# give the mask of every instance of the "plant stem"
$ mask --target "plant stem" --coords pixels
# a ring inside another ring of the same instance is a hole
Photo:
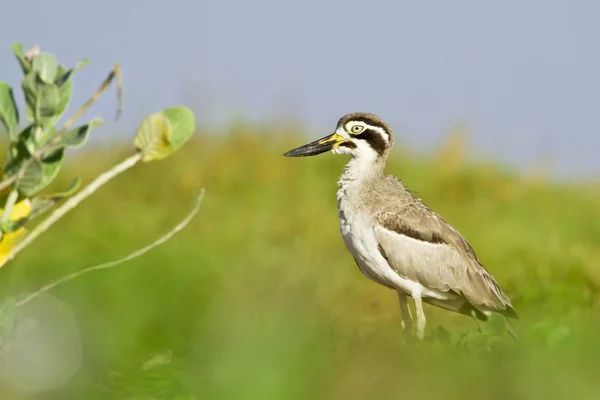
[[[18,197],[18,191],[15,187],[10,193],[7,199],[2,216],[1,220],[3,223],[8,221],[13,207],[15,204]]]
[[[117,78],[117,88],[118,104],[117,113],[115,119],[118,119],[121,113],[122,107],[122,94],[121,87],[122,85],[120,64],[115,64],[115,65],[107,77],[103,82],[99,88],[75,113],[69,120],[67,120],[57,135],[58,136],[67,131],[89,108],[109,87],[115,77]]]
[[[18,176],[17,173],[6,180],[0,183],[0,192],[11,185],[17,180]]]
[[[52,289],[61,284],[69,281],[89,272],[115,267],[120,264],[138,257],[144,254],[159,245],[166,242],[177,233],[185,228],[193,218],[199,211],[206,190],[202,189],[192,209],[181,222],[164,235],[150,244],[133,252],[125,257],[118,260],[106,262],[95,266],[89,267],[79,271],[74,272],[46,285],[17,302],[16,306],[18,307],[23,305],[38,297],[40,295]]]
[[[34,228],[20,243],[15,246],[9,255],[5,263],[13,259],[15,256],[52,225],[64,216],[67,212],[76,207],[80,203],[92,194],[103,185],[121,173],[134,166],[142,157],[142,153],[136,153],[102,174],[75,195],[67,200],[59,207],[47,218]]]

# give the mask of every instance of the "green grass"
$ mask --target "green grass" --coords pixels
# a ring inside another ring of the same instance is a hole
[[[203,133],[171,159],[134,168],[84,202],[0,272],[0,295],[28,292],[69,272],[122,256],[164,234],[188,211],[200,186],[208,189],[201,211],[189,227],[168,243],[117,269],[89,274],[51,292],[73,308],[84,345],[84,363],[69,384],[53,392],[27,397],[4,385],[1,399],[251,399],[476,398],[519,399],[600,398],[597,360],[600,349],[600,185],[571,182],[558,184],[543,178],[517,174],[490,164],[466,163],[454,145],[420,161],[402,148],[394,152],[386,171],[402,177],[407,185],[465,235],[512,301],[521,318],[515,324],[523,340],[503,352],[478,354],[435,342],[402,345],[399,310],[395,294],[362,276],[344,247],[339,232],[335,197],[336,183],[346,157],[327,155],[305,159],[287,159],[281,153],[306,141],[297,135],[278,139],[268,134],[235,131],[218,141]],[[106,149],[86,152],[64,170],[54,187],[66,186],[76,172],[87,181],[120,159]],[[428,334],[442,326],[450,332],[467,332],[476,329],[473,319],[427,306]],[[146,370],[140,368],[150,357],[170,351],[172,362]]]

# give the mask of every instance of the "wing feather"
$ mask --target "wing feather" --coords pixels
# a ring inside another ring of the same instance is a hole
[[[412,203],[406,203],[397,209],[378,213],[374,232],[381,248],[393,269],[404,278],[414,280],[426,287],[444,292],[453,292],[475,306],[481,306],[514,318],[518,318],[510,301],[489,272],[479,261],[472,247],[461,235],[440,216],[415,199]]]

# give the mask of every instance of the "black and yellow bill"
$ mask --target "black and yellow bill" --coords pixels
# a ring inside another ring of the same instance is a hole
[[[330,151],[336,148],[342,143],[346,141],[346,139],[336,133],[334,133],[325,137],[304,145],[291,150],[285,153],[284,156],[289,157],[298,157],[311,156],[321,154],[325,152]]]

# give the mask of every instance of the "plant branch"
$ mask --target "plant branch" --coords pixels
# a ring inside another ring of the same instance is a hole
[[[15,174],[0,183],[0,192],[2,191],[13,184],[19,177],[19,174]]]
[[[115,119],[118,119],[122,110],[122,85],[120,65],[116,63],[115,65],[98,89],[73,115],[70,119],[66,121],[61,130],[57,133],[57,137],[68,130],[89,108],[107,89],[115,77],[117,78],[117,96],[118,104],[117,113]]]
[[[7,199],[2,216],[1,221],[4,222],[8,221],[13,207],[15,204],[18,197],[18,193],[17,189],[13,189],[10,193]]]
[[[100,175],[87,186],[66,201],[59,207],[47,218],[38,225],[20,242],[13,248],[5,263],[11,260],[21,251],[40,235],[72,209],[92,194],[103,185],[121,173],[135,165],[142,157],[142,153],[136,153],[115,166],[109,170]]]
[[[138,257],[146,253],[156,247],[164,243],[187,226],[199,211],[204,197],[205,190],[202,188],[192,209],[182,221],[164,235],[150,244],[118,260],[107,262],[78,271],[65,276],[51,283],[44,286],[40,289],[17,302],[16,306],[19,307],[29,302],[44,293],[64,283],[72,280],[86,273],[98,270],[112,268]]]
[[[95,93],[77,110],[73,116],[67,120],[61,129],[56,133],[54,137],[33,154],[28,159],[24,161],[18,172],[0,183],[0,191],[10,186],[14,183],[22,178],[26,170],[33,162],[37,160],[50,148],[58,142],[69,129],[89,108],[107,89],[114,79],[117,78],[117,96],[118,104],[115,119],[119,118],[123,109],[122,90],[122,81],[120,65],[116,64]]]

